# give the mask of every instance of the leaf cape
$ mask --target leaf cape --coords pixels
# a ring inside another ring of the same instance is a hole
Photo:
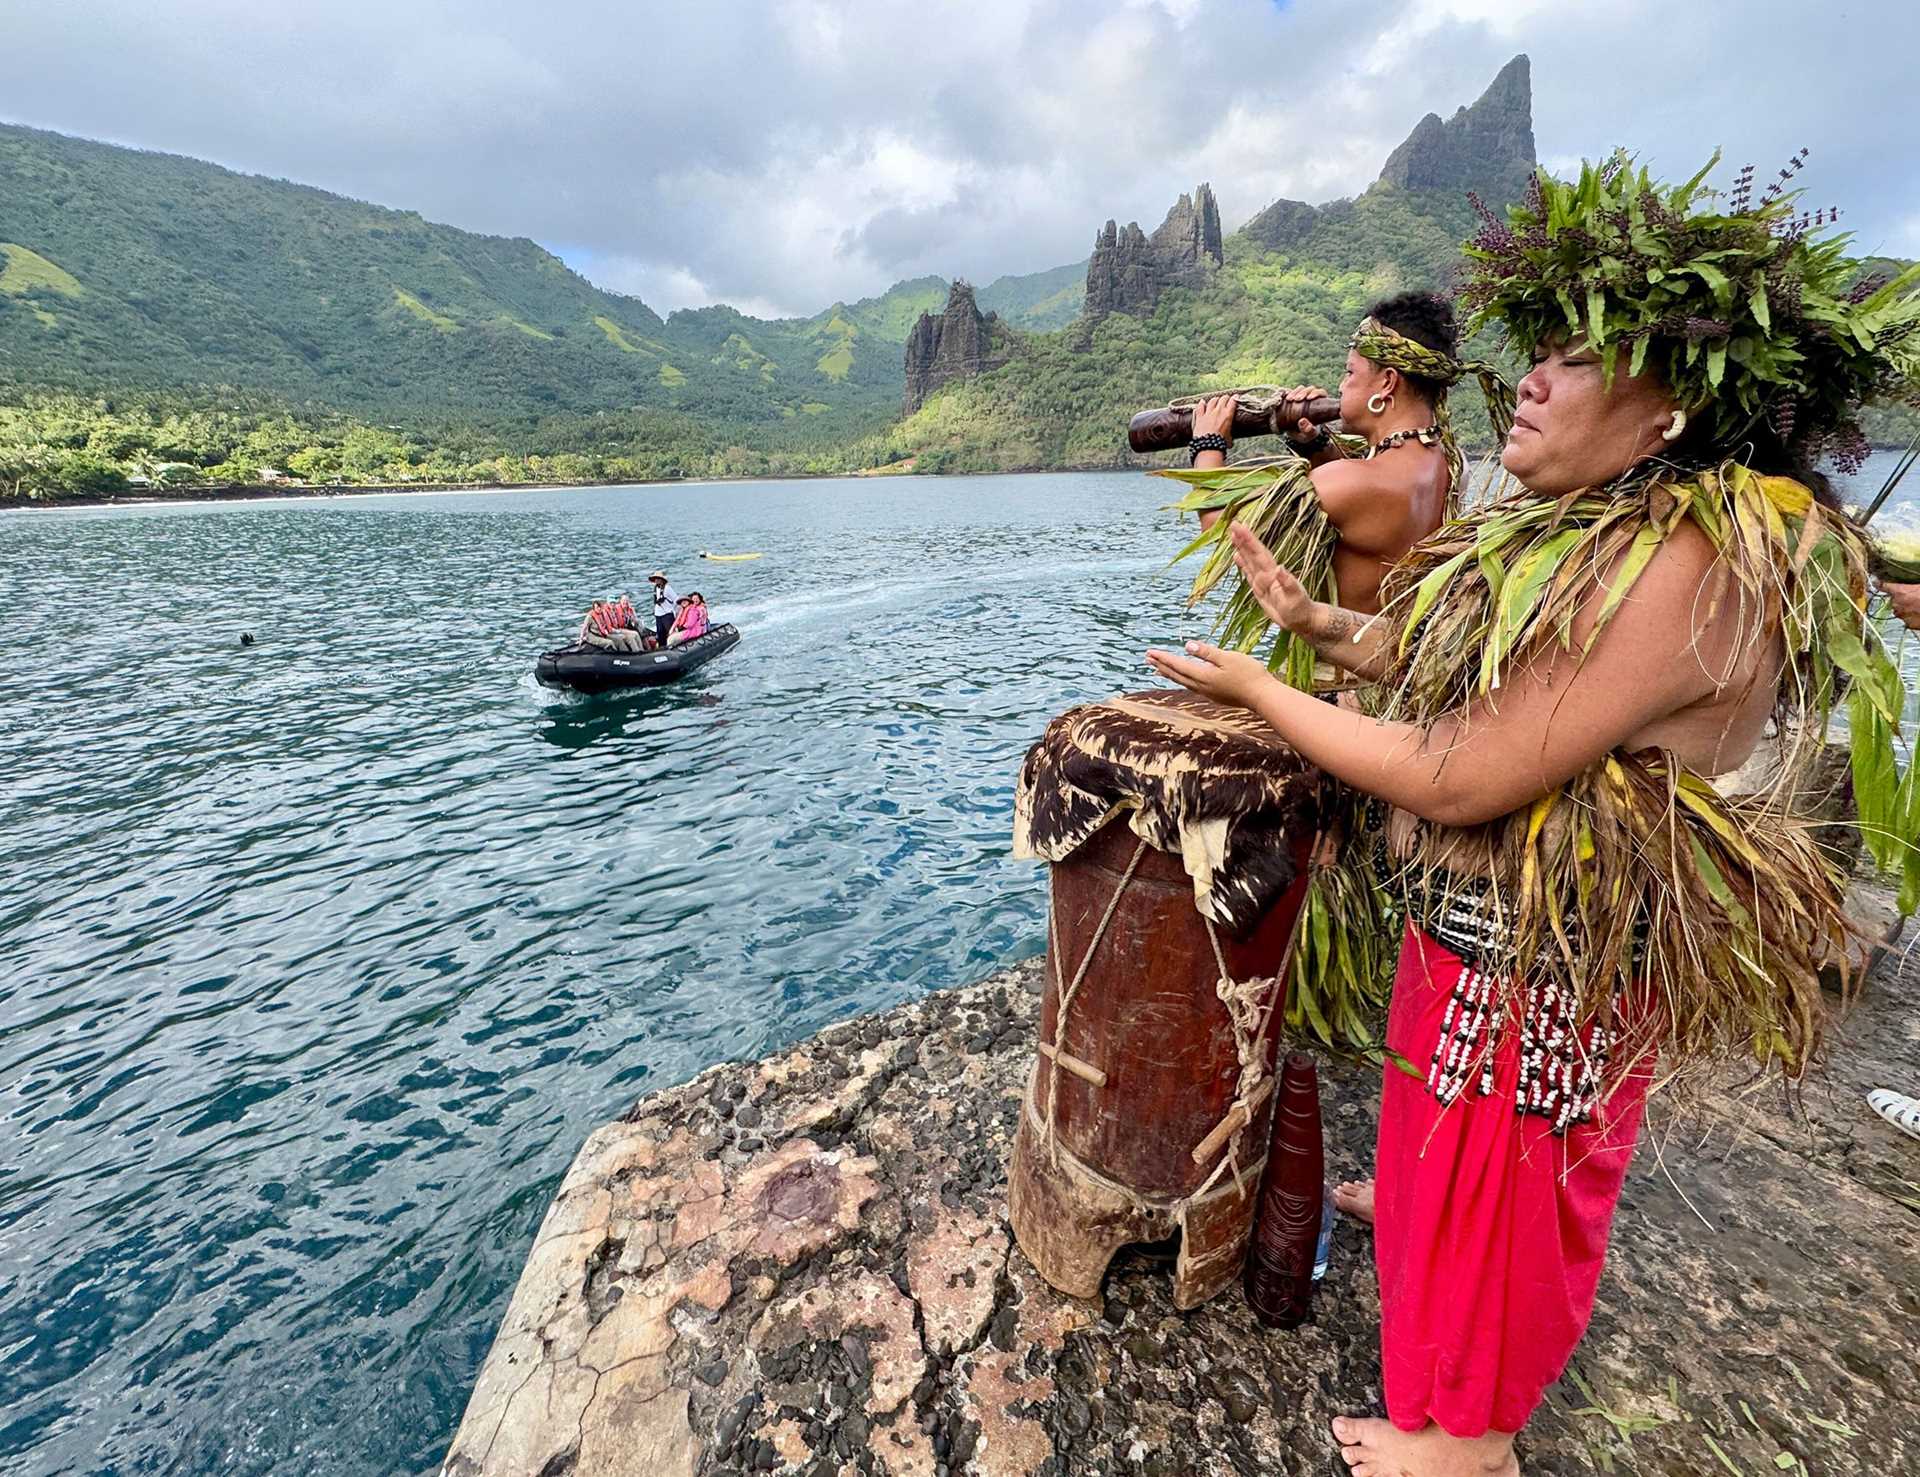
[[[1737,1057],[1798,1076],[1817,1053],[1821,1038],[1820,971],[1848,942],[1839,876],[1788,807],[1786,783],[1763,795],[1728,797],[1665,751],[1615,752],[1530,806],[1483,826],[1462,830],[1418,822],[1396,883],[1409,903],[1475,873],[1490,877],[1510,947],[1496,967],[1518,1011],[1526,989],[1557,988],[1575,1002],[1577,1018],[1602,1020],[1614,1038],[1611,1069],[1625,1071],[1652,1049],[1678,1068]],[[1382,716],[1421,725],[1498,704],[1502,680],[1549,648],[1573,651],[1575,614],[1603,585],[1590,650],[1666,540],[1687,522],[1705,534],[1726,562],[1737,600],[1779,609],[1788,660],[1774,719],[1794,745],[1816,745],[1849,683],[1853,764],[1861,823],[1876,860],[1901,876],[1905,908],[1920,894],[1920,853],[1903,823],[1920,803],[1914,766],[1900,778],[1895,748],[1906,693],[1867,610],[1868,549],[1862,531],[1789,478],[1761,476],[1732,461],[1694,474],[1646,468],[1611,486],[1553,501],[1526,494],[1499,498],[1469,522],[1452,522],[1391,570],[1382,597],[1403,628],[1396,666],[1385,682]]]

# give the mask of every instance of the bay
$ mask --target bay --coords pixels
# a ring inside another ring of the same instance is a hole
[[[10,660],[0,695],[0,1130],[0,1468],[41,1473],[329,1471],[354,1476],[435,1470],[554,1184],[587,1132],[644,1093],[723,1059],[759,1055],[849,1015],[984,975],[1043,947],[1043,877],[1006,857],[1014,773],[1025,747],[1062,707],[1151,682],[1141,651],[1205,629],[1184,611],[1168,485],[1131,475],[1093,474],[433,495],[0,514],[0,619]],[[571,629],[587,596],[639,589],[657,564],[744,630],[742,646],[679,687],[595,701],[540,690],[531,660]],[[752,563],[702,564],[698,550],[764,553]]]
[[[1017,761],[1049,715],[1073,702],[1148,683],[1143,649],[1202,627],[1182,614],[1167,485],[1135,476],[1032,476],[376,497],[0,516],[10,677],[0,694],[5,892],[0,898],[0,1119],[12,1148],[0,1176],[0,1456],[38,1472],[429,1471],[443,1451],[547,1198],[585,1133],[648,1090],[925,990],[980,977],[1041,947],[1042,877],[1005,857]],[[656,564],[744,630],[741,646],[679,687],[625,698],[579,699],[532,683],[533,656],[571,631],[588,596],[643,587]],[[752,563],[702,564],[699,550],[764,553]]]

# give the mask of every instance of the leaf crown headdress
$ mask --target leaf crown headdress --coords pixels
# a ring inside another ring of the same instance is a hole
[[[1828,454],[1843,471],[1855,471],[1869,450],[1858,419],[1863,402],[1892,397],[1920,405],[1920,264],[1890,278],[1861,275],[1862,264],[1846,255],[1849,236],[1813,234],[1838,218],[1837,210],[1804,211],[1790,185],[1805,161],[1804,148],[1756,200],[1752,165],[1743,168],[1726,198],[1702,183],[1721,155],[1681,186],[1661,187],[1623,151],[1602,164],[1583,163],[1578,180],[1558,181],[1541,169],[1503,222],[1475,196],[1483,227],[1463,246],[1467,262],[1460,297],[1470,332],[1494,324],[1521,355],[1553,339],[1580,335],[1600,356],[1608,383],[1623,364],[1630,375],[1651,367],[1703,431],[1708,448],[1732,455],[1765,424],[1789,451],[1811,463]]]

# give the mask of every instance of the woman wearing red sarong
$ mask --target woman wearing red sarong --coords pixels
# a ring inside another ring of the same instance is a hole
[[[1856,708],[1855,741],[1890,765],[1900,688],[1867,612],[1868,548],[1811,465],[1825,451],[1845,463],[1856,447],[1858,404],[1915,364],[1885,350],[1920,326],[1919,273],[1874,292],[1852,292],[1852,266],[1793,219],[1788,196],[1737,185],[1731,214],[1691,185],[1665,191],[1617,161],[1568,185],[1541,178],[1524,205],[1474,238],[1467,305],[1532,357],[1501,462],[1520,486],[1439,532],[1392,573],[1378,619],[1314,603],[1243,527],[1234,531],[1239,567],[1271,619],[1340,664],[1379,680],[1381,719],[1333,707],[1279,684],[1256,657],[1190,642],[1184,654],[1149,652],[1155,670],[1194,691],[1257,711],[1314,764],[1394,807],[1387,834],[1409,919],[1391,1005],[1375,1209],[1387,1418],[1335,1421],[1344,1459],[1360,1477],[1518,1473],[1513,1440],[1584,1334],[1657,1058],[1673,1069],[1738,1055],[1797,1074],[1817,1047],[1822,953],[1844,934],[1838,883],[1800,825],[1774,803],[1722,799],[1706,779],[1739,766],[1775,717],[1785,733],[1821,734],[1843,660],[1884,721]]]

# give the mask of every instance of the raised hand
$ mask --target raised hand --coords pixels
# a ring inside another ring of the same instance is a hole
[[[1280,404],[1278,421],[1296,417],[1296,427],[1286,434],[1293,441],[1308,441],[1316,439],[1320,433],[1319,428],[1302,414],[1305,405],[1313,400],[1328,397],[1328,392],[1319,386],[1304,384],[1293,387],[1285,393]]]
[[[1889,596],[1894,616],[1910,629],[1920,631],[1920,584],[1905,584],[1882,582],[1882,589]]]
[[[1192,434],[1196,437],[1207,434],[1222,435],[1230,445],[1234,434],[1234,419],[1238,406],[1238,395],[1230,393],[1206,398],[1192,408]]]
[[[1235,524],[1231,531],[1235,561],[1252,593],[1267,616],[1283,629],[1297,635],[1311,635],[1320,604],[1309,596],[1296,577],[1279,566],[1265,546],[1243,525]]]

